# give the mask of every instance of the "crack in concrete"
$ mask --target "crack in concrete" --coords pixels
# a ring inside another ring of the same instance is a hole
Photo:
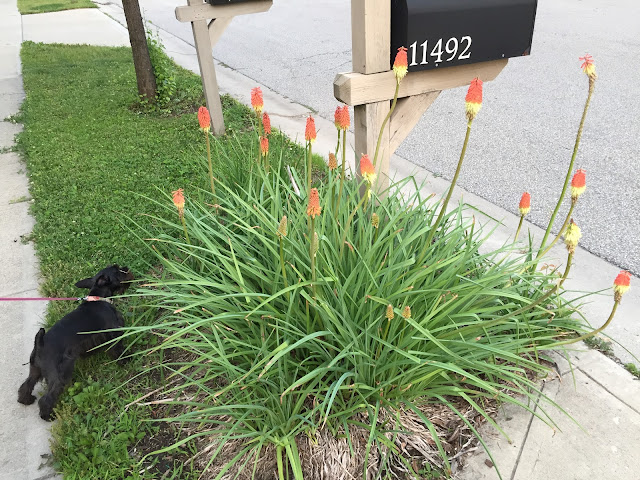
[[[538,408],[538,403],[546,386],[546,382],[544,382],[539,392],[536,401],[535,407],[532,414],[527,426],[519,451],[510,476],[510,480],[514,480],[520,460],[524,450],[525,445],[526,445],[533,421],[536,417],[535,413]]]

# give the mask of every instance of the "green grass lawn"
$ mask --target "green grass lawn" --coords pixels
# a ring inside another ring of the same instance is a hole
[[[86,8],[96,8],[97,6],[92,2],[88,0],[18,0],[18,8],[21,14],[29,14],[51,12],[73,9]]]
[[[135,77],[130,48],[48,45],[25,42],[22,48],[23,75],[26,99],[17,120],[25,124],[17,145],[26,160],[36,224],[33,235],[43,278],[42,293],[47,296],[77,296],[84,293],[73,286],[75,282],[114,262],[126,265],[141,276],[150,270],[154,257],[129,229],[129,218],[144,225],[151,222],[149,214],[158,214],[152,203],[140,196],[170,203],[170,192],[180,187],[189,195],[209,185],[204,137],[199,129],[195,111],[203,102],[200,77],[175,67],[178,103],[171,107],[172,114],[148,112],[139,109]],[[73,385],[64,395],[59,413],[60,421],[55,424],[53,450],[57,465],[68,479],[88,479],[159,478],[157,467],[141,476],[134,465],[145,451],[151,451],[175,440],[173,432],[150,423],[151,406],[124,407],[160,380],[147,377],[136,378],[124,389],[118,388],[139,373],[142,359],[134,360],[124,368],[114,364],[105,365],[107,358],[103,353],[77,362]],[[217,175],[224,175],[232,167],[247,161],[242,155],[257,141],[252,125],[253,111],[228,98],[222,98],[228,136],[212,142]],[[282,149],[291,158],[302,157],[300,148],[274,133],[272,150]],[[74,307],[60,301],[49,309],[47,320],[50,324]],[[134,303],[121,300],[119,304],[129,323],[142,311]],[[155,462],[165,469],[173,469],[173,456],[164,456]],[[178,476],[165,478],[190,478],[188,473],[176,470]],[[171,455],[188,455],[184,450]]]

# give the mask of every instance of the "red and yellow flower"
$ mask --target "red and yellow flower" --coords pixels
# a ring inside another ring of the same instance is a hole
[[[253,108],[256,112],[258,114],[262,113],[263,107],[264,106],[263,95],[260,87],[256,87],[251,90],[251,103]]]
[[[309,200],[307,210],[307,215],[313,218],[321,214],[321,209],[319,197],[319,193],[317,188],[312,188],[309,195]]]
[[[617,276],[614,281],[614,299],[617,303],[620,301],[623,294],[629,289],[631,276],[629,272],[622,270]]]
[[[360,160],[360,171],[361,175],[369,184],[373,184],[375,179],[376,175],[375,169],[368,155],[367,154],[363,154]]]
[[[178,190],[172,192],[172,197],[174,205],[177,207],[180,217],[182,217],[184,212],[185,200],[183,190],[182,188],[176,189]]]
[[[407,48],[403,47],[399,47],[393,65],[393,70],[396,78],[397,84],[406,76],[408,71]]]
[[[479,111],[482,105],[482,89],[483,83],[480,79],[476,77],[471,83],[468,90],[465,100],[466,111],[466,115],[469,121],[473,120]]]
[[[586,189],[586,179],[585,175],[587,173],[582,169],[578,169],[574,175],[571,182],[571,196],[573,200],[577,200],[577,199]]]
[[[579,57],[579,60],[583,62],[581,66],[583,71],[591,80],[595,80],[597,77],[595,69],[595,65],[593,61],[593,57],[587,53],[584,57]]]
[[[521,215],[524,216],[528,214],[530,210],[530,203],[531,197],[529,193],[528,192],[524,192],[521,198],[519,205],[519,210]]]
[[[267,135],[271,134],[271,125],[270,118],[267,112],[264,112],[262,118],[262,122],[265,135]]]
[[[210,115],[208,109],[204,106],[199,107],[198,114],[197,114],[200,127],[204,132],[209,132],[211,124]]]
[[[261,138],[260,136],[260,145],[261,155],[263,156],[267,156],[269,149],[269,141],[267,137],[266,136],[262,136]]]
[[[314,143],[315,141],[317,136],[316,131],[315,122],[312,116],[308,116],[305,129],[305,139],[307,142]]]

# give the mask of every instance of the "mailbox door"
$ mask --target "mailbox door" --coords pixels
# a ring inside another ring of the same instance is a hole
[[[405,46],[408,50],[409,71],[432,69],[525,55],[530,53],[537,4],[537,0],[392,0],[391,7],[392,20],[391,24],[392,60],[399,46]]]

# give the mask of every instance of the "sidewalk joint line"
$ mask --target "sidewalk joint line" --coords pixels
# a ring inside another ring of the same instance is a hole
[[[510,476],[510,480],[514,480],[524,448],[527,442],[530,431],[534,418],[536,418],[535,412],[537,411],[538,407],[543,391],[546,386],[546,382],[544,382],[539,392],[536,401],[535,408],[534,408],[528,423],[519,451]]]
[[[636,413],[640,415],[640,411],[622,399],[614,393],[604,385],[591,375],[580,367],[577,367],[577,369],[603,389],[612,396]]]

